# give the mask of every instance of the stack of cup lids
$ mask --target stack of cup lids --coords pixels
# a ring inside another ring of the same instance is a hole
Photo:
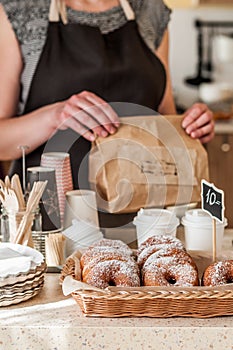
[[[66,192],[72,190],[73,188],[72,174],[71,171],[70,157],[69,153],[61,152],[50,152],[48,153],[43,153],[41,157],[41,166],[55,169],[56,181],[57,185],[58,197],[60,211],[61,221],[63,221],[64,214],[65,208]]]
[[[148,238],[154,235],[169,235],[176,236],[176,230],[179,224],[178,218],[171,212],[165,209],[140,209],[137,214],[133,221],[134,225],[136,226],[138,246],[140,244]]]
[[[78,250],[82,251],[92,244],[102,239],[103,238],[103,234],[102,233],[99,229],[99,227],[95,226],[91,223],[74,219],[71,226],[64,231],[63,230],[63,234],[66,238],[66,256],[70,255],[74,252]]]
[[[19,303],[27,300],[38,294],[42,288],[44,283],[44,278],[46,267],[43,256],[40,252],[30,247],[11,243],[1,243],[0,246],[0,306],[6,306]]]

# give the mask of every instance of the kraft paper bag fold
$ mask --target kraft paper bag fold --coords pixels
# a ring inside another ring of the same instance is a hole
[[[201,179],[208,179],[208,160],[206,152],[200,141],[190,138],[181,127],[182,116],[175,115],[167,116],[154,115],[156,116],[125,117],[121,118],[121,125],[118,131],[113,135],[103,138],[98,137],[92,146],[89,158],[89,180],[91,188],[97,192],[97,204],[100,209],[112,213],[126,213],[135,212],[141,208],[158,207],[200,201]]]

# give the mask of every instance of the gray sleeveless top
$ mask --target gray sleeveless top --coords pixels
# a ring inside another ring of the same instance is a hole
[[[0,0],[15,32],[17,38],[20,44],[24,64],[24,68],[21,79],[22,90],[18,113],[21,114],[24,109],[33,76],[41,53],[45,42],[47,29],[50,0]],[[169,22],[171,10],[164,4],[163,0],[128,0],[134,11],[140,34],[149,48],[153,51],[158,47]],[[90,13],[83,11],[76,11],[67,7],[68,22],[78,23],[98,27],[103,34],[113,31],[125,24],[127,20],[121,6],[116,6],[106,11],[98,13]]]

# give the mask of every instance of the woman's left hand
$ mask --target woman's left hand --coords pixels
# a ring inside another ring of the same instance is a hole
[[[201,103],[197,103],[190,107],[184,114],[184,118],[182,122],[182,126],[185,130],[188,135],[193,138],[198,138],[202,143],[206,143],[210,141],[214,136],[214,127],[213,114],[205,104]]]

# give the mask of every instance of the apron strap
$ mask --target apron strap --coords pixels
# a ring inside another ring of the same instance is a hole
[[[119,0],[120,3],[123,10],[128,21],[133,20],[135,19],[135,15],[133,10],[131,6],[128,1],[129,0]]]
[[[49,21],[54,22],[58,22],[60,17],[63,23],[63,24],[67,24],[68,22],[65,2],[62,0],[51,0],[49,14]],[[128,1],[129,0],[119,0],[126,17],[129,22],[129,20],[133,20],[135,19],[135,15],[133,10]]]
[[[60,16],[63,23],[63,24],[67,24],[68,22],[67,17],[66,6],[64,1],[60,0],[51,0],[49,14],[49,21],[54,22],[58,22],[60,18]]]

